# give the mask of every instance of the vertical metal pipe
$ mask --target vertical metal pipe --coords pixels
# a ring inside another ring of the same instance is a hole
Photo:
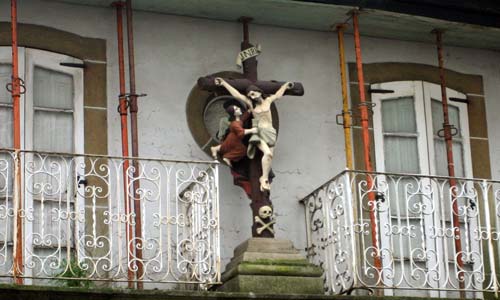
[[[336,26],[338,38],[339,58],[341,77],[341,82],[343,105],[343,112],[342,110],[345,142],[345,146],[346,166],[348,170],[354,170],[353,162],[352,139],[352,132],[351,128],[352,124],[351,114],[349,108],[349,102],[347,90],[347,74],[345,60],[344,31],[348,24],[344,23]],[[353,286],[356,287],[358,283],[357,275],[357,257],[359,254],[356,245],[356,237],[354,233],[352,224],[358,222],[357,208],[356,199],[352,197],[352,192],[350,182],[350,173],[345,171],[345,180],[346,200],[352,209],[347,211],[351,222],[351,236],[352,264],[353,282]]]
[[[13,104],[13,134],[14,148],[16,149],[15,160],[14,197],[15,207],[15,228],[14,232],[15,236],[15,241],[13,254],[14,258],[13,275],[17,284],[23,284],[23,279],[19,276],[23,274],[24,269],[23,260],[23,252],[24,248],[23,243],[23,224],[21,214],[23,207],[23,203],[21,193],[21,154],[19,150],[21,149],[21,126],[20,103],[20,86],[21,82],[19,77],[17,31],[17,0],[11,0],[11,25],[12,47],[12,85],[11,92]]]
[[[124,50],[123,39],[123,10],[124,2],[115,2],[112,4],[116,9],[117,37],[118,58],[119,76],[119,111],[121,122],[122,157],[129,157],[128,125],[127,100],[125,82]],[[128,170],[130,165],[128,160],[123,160],[123,167],[124,203],[124,208],[127,219],[126,240],[128,252],[128,263],[131,264],[133,260],[134,255],[133,232],[133,228],[130,221],[130,208],[129,189]],[[128,265],[127,276],[128,274],[128,287],[133,288],[134,273],[132,265]]]
[[[129,87],[130,91],[129,96],[130,101],[129,105],[131,120],[132,157],[139,158],[138,139],[138,131],[137,114],[138,110],[137,97],[135,82],[135,66],[134,49],[132,9],[132,0],[127,0],[126,4],[127,26],[128,49],[129,69]],[[139,175],[139,164],[137,159],[133,159],[134,174],[133,189],[133,195],[134,211],[136,216],[135,229],[135,238],[137,242],[135,247],[137,263],[137,279],[139,280],[137,286],[140,289],[144,288],[141,280],[143,279],[143,272],[142,249],[144,245],[142,245],[142,235],[141,204],[139,200],[137,191],[139,190],[140,186],[138,179]]]
[[[451,126],[449,122],[449,116],[448,101],[446,91],[446,84],[442,46],[442,31],[438,29],[432,30],[436,35],[436,41],[439,67],[439,71],[443,112],[443,126],[447,157],[449,179],[452,200],[453,218],[452,222],[454,229],[454,242],[457,259],[457,263],[460,269],[458,274],[460,287],[462,290],[464,287],[464,277],[463,270],[464,262],[463,264],[460,230],[460,224],[456,190],[456,184],[455,174],[453,152],[453,144],[451,130]]]
[[[371,152],[369,125],[369,114],[365,94],[364,77],[362,63],[359,27],[358,16],[359,12],[356,10],[352,12],[354,32],[354,36],[356,60],[358,82],[360,102],[360,107],[362,131],[362,135],[365,169],[368,173],[373,171],[370,154]],[[376,207],[375,194],[371,192],[368,194],[370,211],[371,233],[372,245],[375,249],[374,264],[377,270],[381,271],[381,261],[378,246],[376,214]],[[371,174],[366,175],[367,188],[371,189],[373,185]]]
[[[347,24],[339,24],[336,26],[338,38],[339,58],[341,77],[342,96],[343,102],[343,109],[342,113],[343,117],[343,123],[345,140],[345,144],[346,166],[349,170],[353,170],[352,149],[351,126],[351,115],[349,111],[348,95],[347,90],[346,66],[345,61],[344,38],[344,30]]]

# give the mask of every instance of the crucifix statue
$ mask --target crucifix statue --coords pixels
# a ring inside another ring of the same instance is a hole
[[[249,135],[246,162],[239,162],[239,168],[246,168],[244,174],[248,174],[248,194],[251,200],[251,206],[253,214],[252,236],[273,238],[275,233],[273,226],[276,222],[273,215],[273,208],[270,198],[271,165],[274,147],[276,140],[276,129],[273,127],[271,109],[273,102],[285,95],[303,96],[304,91],[301,83],[269,81],[257,81],[257,61],[256,57],[260,51],[259,47],[256,47],[250,43],[248,25],[252,18],[243,17],[238,20],[243,23],[243,39],[238,61],[242,63],[244,78],[240,79],[225,78],[210,76],[200,78],[197,83],[202,89],[221,94],[228,93],[245,105],[252,117],[252,128],[240,129],[241,139],[245,135]],[[227,110],[231,114],[241,114],[238,107],[229,105]],[[220,145],[212,148],[212,153],[215,155],[221,149]],[[225,160],[234,170],[238,167]]]

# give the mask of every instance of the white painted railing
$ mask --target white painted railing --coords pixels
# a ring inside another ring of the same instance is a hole
[[[499,286],[500,240],[500,181],[403,174],[371,173],[352,171],[344,171],[300,201],[305,205],[308,247],[307,251],[309,259],[324,268],[325,291],[333,294],[352,293],[363,294],[363,290],[385,295],[411,295],[437,297],[483,297],[484,292],[498,293]]]
[[[116,282],[131,286],[135,283],[192,283],[203,287],[220,282],[218,167],[216,162],[143,159],[88,155],[62,154],[5,150],[0,150],[0,276],[5,282],[14,280],[27,284],[41,282],[50,284],[55,279],[63,277],[68,279]],[[22,203],[22,208],[15,204],[17,199]]]

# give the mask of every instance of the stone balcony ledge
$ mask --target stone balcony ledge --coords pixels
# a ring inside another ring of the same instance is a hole
[[[283,294],[276,294],[272,295],[268,294],[223,292],[205,291],[189,291],[167,290],[142,290],[120,289],[97,289],[40,286],[29,286],[9,285],[0,285],[0,299],[19,300],[85,300],[89,299],[100,300],[132,300],[136,299],[147,300],[155,300],[166,299],[170,300],[205,299],[219,299],[244,300],[248,299],[257,300],[263,299],[282,300],[320,300],[324,299],[365,300],[380,300],[384,299],[399,300],[407,299],[416,300],[423,300],[429,298],[405,297],[389,297],[367,296],[337,296],[315,295]]]

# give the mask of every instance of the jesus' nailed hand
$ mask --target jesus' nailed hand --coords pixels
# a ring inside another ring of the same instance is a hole
[[[214,83],[219,86],[223,86],[233,97],[242,102],[247,106],[248,110],[252,112],[253,118],[252,123],[254,128],[259,129],[250,138],[247,154],[250,159],[254,158],[256,148],[263,152],[262,163],[262,174],[259,179],[261,191],[270,191],[269,177],[272,161],[274,148],[276,141],[276,131],[272,123],[271,104],[282,97],[288,89],[293,89],[293,83],[287,82],[280,87],[274,95],[265,96],[262,91],[258,86],[252,85],[248,86],[244,95],[225,81],[223,78],[217,77]]]

